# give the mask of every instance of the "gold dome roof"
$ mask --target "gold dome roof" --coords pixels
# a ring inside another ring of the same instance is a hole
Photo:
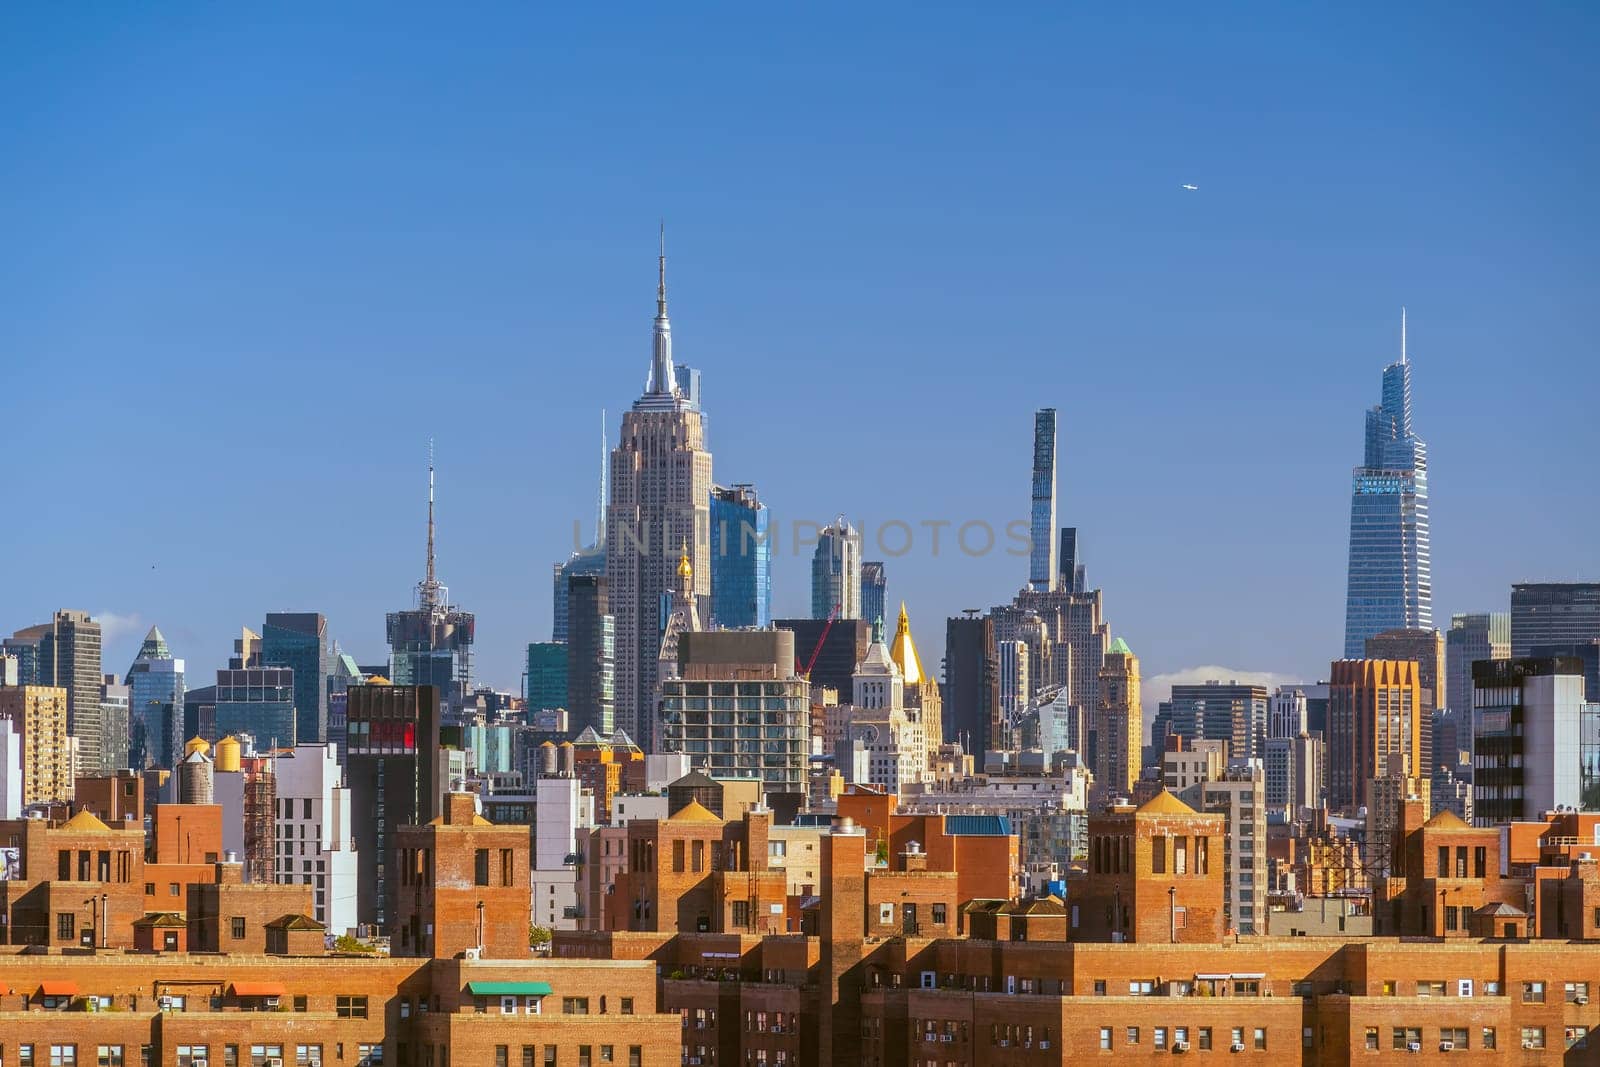
[[[904,602],[901,602],[896,630],[890,648],[890,657],[901,670],[904,684],[909,685],[921,684],[925,677],[909,627],[908,617]]]

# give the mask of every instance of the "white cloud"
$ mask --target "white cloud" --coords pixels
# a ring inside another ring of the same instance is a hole
[[[101,625],[102,643],[114,643],[130,635],[141,636],[147,628],[140,614],[134,613],[125,615],[109,611],[95,613],[92,618]]]

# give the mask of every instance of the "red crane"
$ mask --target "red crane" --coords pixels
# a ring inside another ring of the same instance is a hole
[[[832,608],[817,643],[804,667],[799,673],[808,681],[816,660],[820,653],[830,630],[840,610],[840,605],[836,603]],[[798,669],[799,663],[797,659],[796,664]]]

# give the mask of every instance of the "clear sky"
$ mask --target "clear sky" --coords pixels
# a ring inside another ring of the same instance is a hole
[[[1079,525],[1089,575],[1150,679],[1215,665],[1226,675],[1322,676],[1341,649],[1349,474],[1408,304],[1417,432],[1430,444],[1435,612],[1505,609],[1513,580],[1600,578],[1600,503],[1596,273],[1600,14],[1590,5],[1137,5],[1077,14],[1052,3],[977,16],[940,6],[403,4],[6,5],[0,21],[0,442],[4,447],[0,625],[7,633],[69,605],[109,619],[107,669],[122,671],[153,621],[204,685],[239,629],[271,610],[323,610],[343,647],[367,663],[383,656],[383,613],[408,606],[423,565],[426,440],[438,441],[440,575],[478,620],[480,677],[514,689],[524,644],[550,635],[550,567],[593,522],[603,407],[615,426],[647,375],[658,219],[666,217],[676,355],[701,370],[717,480],[756,482],[785,534],[794,520],[906,521],[919,531],[911,553],[888,560],[890,599],[906,599],[926,660],[937,662],[946,614],[1003,601],[1026,579],[1026,559],[931,551],[929,522],[1027,518],[1032,409],[1061,409],[1060,523]],[[780,539],[774,599],[779,615],[805,612],[810,568]]]

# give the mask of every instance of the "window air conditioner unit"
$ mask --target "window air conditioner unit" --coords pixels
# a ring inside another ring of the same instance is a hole
[[[283,1062],[281,1058],[267,1058],[265,1061],[265,1067],[283,1067]]]
[[[476,961],[481,959],[481,949],[474,947],[463,950],[463,959],[470,961]]]
[[[949,1043],[953,1041],[953,1035],[946,1033],[940,1035],[940,1039],[942,1042]]]
[[[159,1008],[162,1010],[169,1010],[172,1006],[172,1001],[170,996],[163,995],[159,999]],[[199,1063],[203,1067],[203,1061],[191,1061],[194,1063]]]
[[[279,998],[275,996],[271,996],[264,998],[264,1004],[269,1009],[275,1010],[279,1005]]]
[[[1585,994],[1579,994],[1574,999],[1574,1003],[1580,1006],[1586,1006],[1589,1002],[1589,997]]]
[[[1241,1053],[1245,1051],[1245,1045],[1241,1042],[1233,1042],[1230,1047],[1230,1051],[1234,1053]]]
[[[1530,1040],[1522,1042],[1522,1048],[1525,1050],[1530,1050],[1535,1049],[1538,1047],[1536,1043]]]
[[[1440,1041],[1439,1050],[1441,1052],[1450,1052],[1454,1050],[1454,1042],[1449,1040]]]
[[[1189,1051],[1189,1043],[1184,1041],[1174,1042],[1172,1049],[1173,1054],[1185,1053]]]
[[[1009,1047],[1011,1043],[1009,1039],[1002,1039],[998,1042],[1000,1047]]]
[[[1407,1043],[1407,1051],[1411,1053],[1419,1053],[1421,1050],[1421,1042],[1413,1041]]]
[[[322,1067],[320,1058],[313,1058],[308,1061],[308,1067]]]
[[[190,1063],[190,1067],[208,1067],[208,1059],[200,1058],[198,1059],[191,1059]]]
[[[1041,1040],[1039,1043],[1039,1048],[1044,1050],[1048,1050],[1051,1046],[1049,1040]]]

